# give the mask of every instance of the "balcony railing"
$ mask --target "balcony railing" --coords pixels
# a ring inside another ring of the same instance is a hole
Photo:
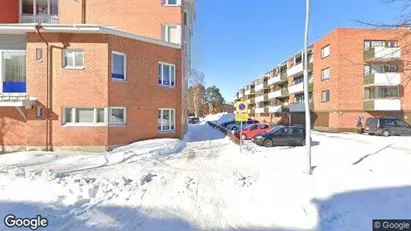
[[[255,104],[255,98],[251,98],[247,100],[247,103],[250,104]]]
[[[265,82],[259,83],[259,84],[255,86],[255,91],[257,92],[264,89],[268,89],[268,82],[267,82],[263,81]]]
[[[364,85],[370,85],[389,86],[393,86],[400,85],[401,83],[401,74],[399,73],[374,73],[372,74],[366,75],[364,78]]]
[[[401,48],[397,47],[374,47],[364,51],[364,61],[388,61],[399,60],[401,57]]]
[[[392,98],[393,99],[368,99],[363,101],[363,107],[364,111],[400,111],[401,109],[401,100]]]
[[[21,16],[20,14],[20,18],[19,22],[22,23],[34,23],[51,24],[58,24],[59,22],[58,15],[38,15],[26,14],[22,14]]]
[[[266,94],[259,96],[255,98],[255,101],[256,103],[261,102],[268,101],[268,95]]]
[[[250,108],[249,110],[248,108],[248,114],[254,114],[255,113],[255,109],[254,108]]]
[[[255,88],[251,88],[247,90],[245,90],[245,95],[255,94]]]
[[[295,65],[287,70],[287,76],[290,77],[296,76],[302,74],[303,72],[303,64],[302,62],[300,63],[296,65]]]
[[[280,83],[287,81],[287,75],[285,74],[279,74],[274,77],[268,80],[268,85],[270,85]]]
[[[255,113],[268,113],[269,112],[268,107],[260,107],[262,108],[257,108],[255,109]]]

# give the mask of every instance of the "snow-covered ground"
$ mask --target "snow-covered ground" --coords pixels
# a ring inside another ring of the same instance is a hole
[[[382,218],[411,219],[411,137],[380,137],[352,134],[341,134],[313,133],[314,146],[312,150],[313,176],[304,175],[305,162],[304,147],[278,147],[267,149],[246,141],[242,152],[219,132],[205,124],[189,125],[189,130],[183,141],[175,139],[161,139],[145,141],[119,148],[109,153],[79,155],[66,153],[26,152],[0,155],[0,220],[10,213],[22,217],[34,217],[39,214],[48,218],[49,226],[45,230],[223,230],[337,230],[342,231],[371,230],[371,219]],[[1,221],[0,230],[7,230]]]
[[[207,121],[212,122],[219,125],[223,123],[233,121],[235,118],[235,114],[231,113],[216,113],[218,114],[213,114],[205,116],[204,120],[202,121]]]

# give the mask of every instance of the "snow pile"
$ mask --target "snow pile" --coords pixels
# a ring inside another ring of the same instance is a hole
[[[411,137],[376,137],[351,134],[332,134],[313,132],[312,163],[314,171],[312,176],[305,175],[305,147],[274,147],[269,149],[257,146],[249,141],[245,141],[242,152],[218,131],[205,124],[192,124],[183,141],[175,139],[158,139],[134,143],[117,149],[109,153],[82,155],[57,154],[37,152],[26,152],[10,154],[0,156],[0,218],[12,213],[20,217],[34,217],[38,214],[48,218],[50,226],[41,230],[101,230],[138,231],[153,230],[354,230],[370,230],[372,218],[397,219],[410,216],[411,176]],[[216,121],[221,120],[225,113],[208,117]],[[4,224],[0,222],[0,230],[7,230]]]
[[[207,115],[204,119],[204,121],[208,121],[219,125],[220,124],[227,122],[229,122],[235,120],[235,114],[231,113],[216,113],[218,114]]]

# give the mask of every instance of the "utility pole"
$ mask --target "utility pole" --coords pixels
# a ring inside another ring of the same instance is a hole
[[[308,86],[309,82],[308,77],[308,41],[310,14],[310,0],[306,0],[306,10],[305,27],[304,50],[304,88],[305,110],[305,114],[306,136],[305,141],[306,139],[306,152],[307,158],[306,173],[307,175],[311,175],[311,119],[310,110],[309,93]]]

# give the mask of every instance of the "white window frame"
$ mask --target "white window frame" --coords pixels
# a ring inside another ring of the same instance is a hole
[[[159,131],[158,127],[158,123],[157,126],[157,130],[160,132],[175,132],[176,130],[176,112],[175,108],[159,108],[158,111],[161,111],[160,117],[161,119],[161,126],[160,124],[161,129]],[[171,120],[171,115],[169,119],[170,129],[166,130],[163,129],[163,112],[165,111],[169,111],[169,114],[172,111],[174,111],[174,121],[172,121]],[[171,121],[172,123],[173,126],[174,124],[174,129],[171,129]]]
[[[123,126],[127,125],[127,112],[126,107],[110,107],[109,110],[108,118],[108,122],[110,126]],[[124,116],[123,119],[123,123],[114,123],[111,121],[112,111],[114,109],[122,109],[123,111]]]
[[[330,79],[330,68],[328,67],[321,70],[321,80],[326,80]],[[327,70],[328,70],[328,76],[326,79],[324,76],[324,71]]]
[[[115,81],[117,81],[126,82],[127,80],[127,55],[124,53],[119,52],[115,51],[112,51],[111,60],[111,79]],[[123,56],[124,60],[124,64],[123,69],[124,77],[123,79],[117,78],[113,78],[114,62],[113,55]]]
[[[63,126],[93,126],[91,127],[106,126],[107,124],[107,107],[63,107],[62,110],[62,121],[61,121]],[[76,113],[77,109],[94,109],[94,116],[93,123],[86,123],[76,122]],[[104,109],[104,122],[97,122],[97,109]],[[66,109],[68,109],[71,108],[71,114],[72,120],[71,122],[67,122],[66,119]]]
[[[181,44],[182,40],[182,26],[179,24],[164,24],[162,25],[163,29],[163,40],[169,43],[176,44]],[[169,28],[172,27],[176,27],[177,31],[179,35],[178,41],[177,43],[170,41],[169,36]]]
[[[330,90],[325,90],[321,92],[321,102],[324,103],[330,102]],[[326,97],[328,93],[328,99],[327,101]]]
[[[162,84],[158,83],[160,86],[171,87],[176,87],[176,65],[168,63],[163,62],[159,62],[158,65],[161,65],[161,73],[157,73],[159,74],[157,75],[161,75],[161,83]],[[163,69],[164,71],[164,65],[168,65],[169,67],[169,72],[170,82],[167,86],[167,84],[163,84],[164,80]],[[174,79],[170,79],[172,78],[172,69],[174,69],[173,78]],[[172,82],[174,82],[174,85],[171,85]],[[157,77],[157,83],[158,81],[158,76]],[[172,67],[173,67],[175,68],[171,68]],[[158,70],[158,67],[157,68]]]
[[[63,49],[62,64],[63,68],[66,69],[84,69],[85,63],[85,54],[84,50],[76,49],[70,50],[72,49],[65,49],[64,51]],[[73,66],[67,66],[66,61],[65,63],[66,52],[73,52]],[[81,52],[83,57],[83,61],[82,66],[75,66],[76,64],[76,56],[77,52]]]
[[[175,4],[171,4],[170,5],[169,0],[163,0],[163,6],[181,6],[181,0],[176,0],[176,3]]]
[[[326,58],[330,56],[330,46],[329,44],[325,46],[321,49],[321,57],[322,59]],[[326,54],[325,50],[326,52],[328,49],[328,53]]]

